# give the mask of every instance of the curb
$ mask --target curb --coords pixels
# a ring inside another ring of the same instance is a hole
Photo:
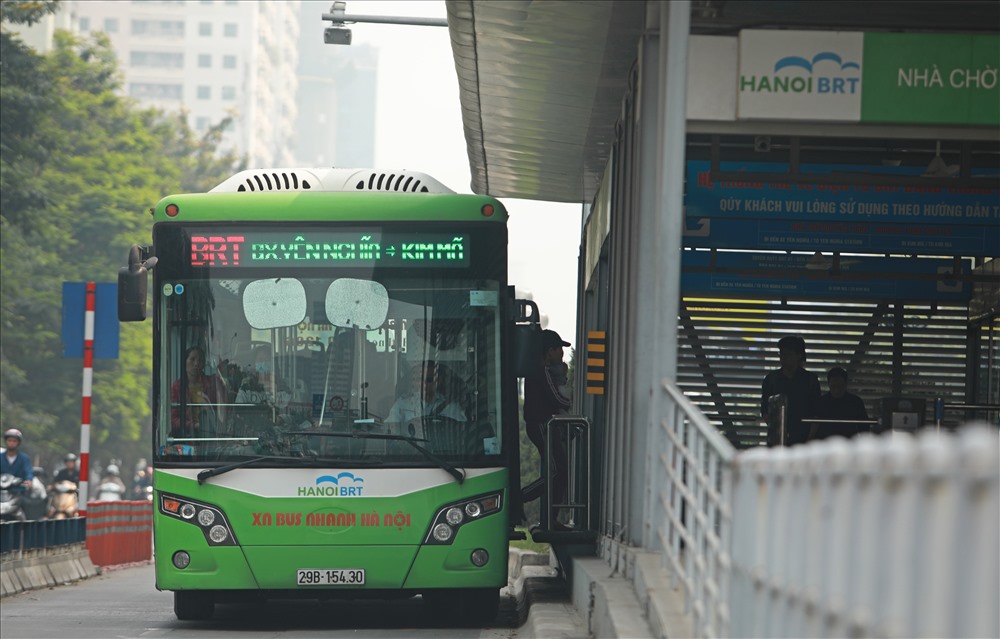
[[[40,551],[26,551],[18,557],[6,556],[0,558],[0,596],[7,596],[30,590],[70,583],[96,575],[101,572],[91,561],[86,546],[82,543],[50,548]]]
[[[589,638],[586,619],[572,604],[567,582],[555,566],[551,555],[524,551],[511,547],[509,559],[509,587],[516,600],[518,616],[520,624],[519,637],[525,639],[576,639]]]

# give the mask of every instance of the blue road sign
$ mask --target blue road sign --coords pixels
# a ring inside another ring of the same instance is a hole
[[[117,283],[96,283],[94,342],[94,357],[101,359],[116,359],[119,355],[119,323],[117,313]],[[62,329],[61,335],[64,349],[63,357],[82,358],[84,349],[85,309],[86,286],[84,282],[63,282]]]

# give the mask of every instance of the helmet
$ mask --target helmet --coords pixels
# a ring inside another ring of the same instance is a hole
[[[23,436],[20,430],[15,428],[11,428],[4,432],[4,439],[10,438],[12,437],[17,439],[22,442]]]
[[[64,456],[64,462],[76,462],[77,460],[77,456],[73,453],[68,453],[68,454]]]
[[[110,464],[106,469],[106,474],[111,475],[118,476],[120,473],[118,466],[114,464]]]

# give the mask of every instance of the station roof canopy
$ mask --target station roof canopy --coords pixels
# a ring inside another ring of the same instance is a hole
[[[615,137],[615,128],[647,16],[659,2],[579,0],[447,0],[448,21],[459,82],[461,104],[472,178],[472,191],[498,196],[566,202],[589,202],[595,194]],[[735,36],[742,29],[792,28],[834,30],[879,30],[969,33],[997,33],[1000,27],[1000,3],[993,0],[915,1],[784,1],[698,0],[692,1],[691,33]]]

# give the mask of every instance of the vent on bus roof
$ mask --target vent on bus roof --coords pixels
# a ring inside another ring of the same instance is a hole
[[[312,188],[308,179],[293,171],[247,171],[248,175],[236,189],[239,192],[254,191],[295,191],[308,190]]]
[[[422,183],[421,178],[404,172],[398,173],[390,173],[374,171],[368,175],[367,180],[363,179],[357,182],[355,188],[359,190],[375,191],[425,193],[429,192],[428,186]]]

